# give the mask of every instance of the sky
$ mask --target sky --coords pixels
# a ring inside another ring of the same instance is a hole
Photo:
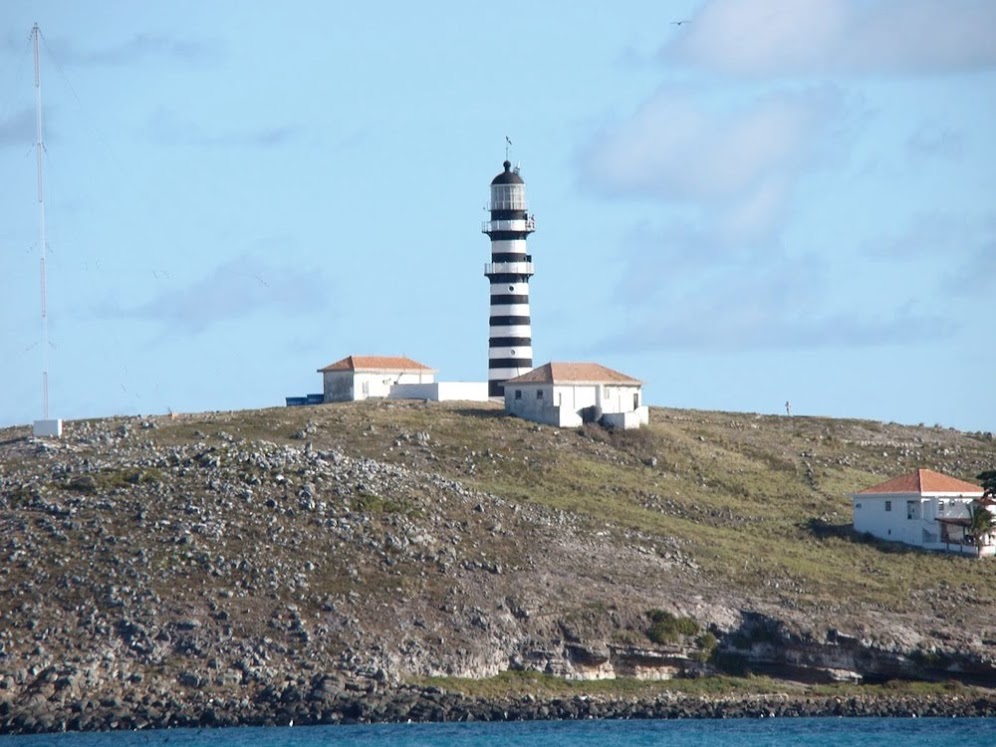
[[[0,427],[41,418],[43,354],[32,25],[39,23],[48,291],[50,416],[65,419],[268,407],[321,388],[319,368],[350,354],[408,355],[439,370],[440,380],[486,381],[489,287],[482,271],[491,249],[480,229],[490,181],[501,169],[508,137],[538,226],[528,243],[536,268],[531,286],[534,362],[592,360],[643,380],[650,405],[713,410],[821,415],[996,432],[996,137],[996,3],[986,0],[576,0],[568,3],[222,1],[153,3],[3,0],[0,17]]]

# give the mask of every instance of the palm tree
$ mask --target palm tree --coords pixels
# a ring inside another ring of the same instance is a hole
[[[974,501],[970,508],[969,524],[965,533],[974,539],[977,549],[977,556],[981,558],[982,548],[986,538],[993,530],[996,525],[993,516],[989,511],[987,507],[980,502]]]
[[[980,482],[984,490],[984,497],[996,497],[996,470],[985,470],[976,477]]]

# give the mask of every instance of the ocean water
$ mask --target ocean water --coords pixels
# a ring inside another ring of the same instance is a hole
[[[200,747],[314,747],[330,745],[337,747],[485,747],[500,746],[585,747],[609,747],[663,745],[670,747],[732,745],[774,747],[805,745],[848,747],[883,745],[910,747],[943,744],[981,746],[996,745],[996,718],[790,718],[774,719],[603,721],[552,721],[540,722],[432,724],[196,729],[17,736],[0,737],[2,747],[130,747],[162,745]]]

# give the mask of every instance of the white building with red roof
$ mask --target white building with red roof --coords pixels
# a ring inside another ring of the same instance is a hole
[[[327,403],[365,400],[373,398],[402,399],[418,399],[436,401],[487,401],[487,384],[482,382],[439,382],[435,380],[436,370],[409,358],[401,356],[350,355],[318,370],[323,376],[323,401]]]
[[[983,490],[980,486],[927,469],[918,469],[910,473],[899,476],[852,494],[853,522],[855,531],[865,532],[882,539],[895,541],[923,548],[983,556],[996,554],[993,533],[981,539],[979,545],[968,531],[972,510],[983,509],[993,512],[993,500],[983,498]]]
[[[373,398],[388,398],[393,386],[400,384],[434,384],[436,371],[423,364],[403,356],[350,355],[318,370],[323,376],[324,402],[358,401]]]
[[[505,409],[507,413],[530,420],[559,427],[576,427],[585,422],[598,422],[613,428],[636,428],[649,422],[649,411],[642,401],[642,382],[629,376],[596,363],[550,362],[504,382]]]

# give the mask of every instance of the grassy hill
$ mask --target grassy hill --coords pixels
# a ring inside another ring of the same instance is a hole
[[[627,529],[679,540],[684,551],[715,581],[795,608],[912,610],[919,607],[911,596],[927,601],[925,612],[955,584],[968,597],[991,603],[996,595],[996,564],[979,564],[876,542],[866,542],[851,534],[850,493],[921,466],[970,480],[996,462],[996,443],[990,434],[965,434],[949,429],[824,418],[768,416],[653,408],[650,428],[613,433],[594,426],[565,431],[505,417],[499,407],[393,404],[322,407],[307,413],[284,410],[259,412],[241,426],[247,433],[291,436],[307,423],[314,448],[330,447],[382,461],[434,472],[513,501],[530,503],[568,511],[592,529]],[[417,431],[431,436],[424,445],[410,439]]]
[[[248,699],[333,675],[340,690],[357,678],[388,682],[426,682],[426,676],[488,677],[510,669],[581,678],[612,676],[650,678],[753,671],[813,680],[919,678],[986,682],[994,668],[996,562],[927,553],[860,537],[851,532],[849,493],[921,466],[969,480],[996,464],[993,435],[853,420],[653,408],[650,428],[613,433],[594,426],[565,431],[506,417],[496,405],[371,402],[311,407],[69,422],[62,442],[37,442],[24,427],[0,430],[0,713],[33,701],[65,709],[91,691],[158,702],[167,692],[180,703],[235,693]]]

